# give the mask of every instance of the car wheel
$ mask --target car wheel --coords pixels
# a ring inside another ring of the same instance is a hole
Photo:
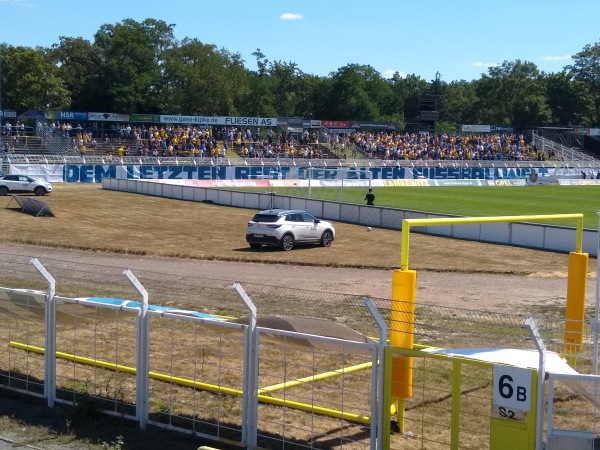
[[[329,247],[331,244],[333,240],[333,233],[329,230],[325,230],[322,235],[320,243],[322,247]]]
[[[250,248],[254,249],[258,249],[262,247],[262,245],[260,244],[254,243],[250,243]]]
[[[0,196],[6,196],[8,193],[8,188],[4,186],[0,186]]]
[[[46,192],[46,191],[43,187],[39,186],[34,189],[34,191],[35,195],[40,196],[44,195]]]
[[[290,234],[285,234],[281,239],[280,244],[280,248],[285,251],[289,251],[293,249],[294,245],[294,237]]]

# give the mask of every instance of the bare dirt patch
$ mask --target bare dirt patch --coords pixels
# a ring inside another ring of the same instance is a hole
[[[217,261],[137,256],[2,243],[0,247],[0,252],[30,255],[41,259],[48,258],[119,267],[183,275],[289,287],[330,292],[354,294],[390,299],[393,269],[367,269],[240,262]],[[468,257],[475,242],[449,241],[458,257],[448,263],[446,271],[417,270],[417,302],[435,305],[491,311],[509,311],[513,313],[533,313],[537,306],[552,304],[558,308],[565,307],[567,284],[567,259],[565,255],[506,247],[499,248],[507,261],[516,260],[525,265],[529,262],[530,267],[540,269],[545,258],[548,262],[547,269],[524,274],[504,273],[482,273],[462,272],[460,260]],[[595,296],[595,260],[590,260],[586,302],[588,307],[593,307]],[[508,269],[511,262],[505,262]]]

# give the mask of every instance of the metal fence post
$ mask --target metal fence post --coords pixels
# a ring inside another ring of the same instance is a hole
[[[250,315],[245,337],[244,361],[243,404],[242,439],[249,449],[257,446],[258,401],[258,360],[259,353],[258,349],[257,312],[256,307],[239,282],[235,282],[233,286],[236,290],[248,308]]]
[[[139,421],[140,429],[145,429],[148,421],[149,413],[148,399],[149,393],[149,327],[148,306],[148,293],[141,283],[128,268],[123,273],[142,296],[142,308],[138,313],[136,326],[137,330],[136,349],[136,416]]]
[[[39,261],[34,257],[31,262],[41,275],[45,278],[48,283],[48,288],[45,305],[45,328],[44,379],[44,396],[46,397],[48,407],[52,408],[54,404],[56,392],[56,303],[54,299],[56,283],[55,280]]]
[[[386,407],[384,398],[385,354],[385,349],[387,345],[387,328],[384,321],[370,297],[364,297],[363,300],[372,317],[376,323],[379,329],[379,341],[377,358],[378,364],[375,360],[373,366],[377,367],[376,382],[373,383],[372,396],[371,419],[371,448],[383,449],[383,432],[384,428],[383,419],[385,417],[384,408]],[[374,419],[374,417],[376,426],[373,426]],[[376,447],[373,446],[376,441]]]
[[[544,407],[544,391],[545,371],[546,349],[545,345],[533,318],[529,317],[525,320],[525,324],[534,342],[539,353],[538,381],[537,384],[537,406],[536,429],[536,439],[535,446],[536,450],[542,450],[543,446],[543,429]]]

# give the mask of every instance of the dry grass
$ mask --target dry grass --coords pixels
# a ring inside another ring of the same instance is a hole
[[[0,242],[7,242],[138,255],[151,255],[198,259],[344,267],[393,269],[399,267],[401,235],[399,231],[380,229],[367,233],[364,227],[336,222],[336,239],[330,248],[299,248],[291,252],[283,252],[273,249],[251,250],[245,241],[245,227],[254,210],[175,200],[104,190],[95,184],[55,184],[53,194],[43,197],[57,217],[34,217],[19,212],[14,201],[0,218]],[[564,272],[567,265],[565,255],[546,252],[541,259],[539,251],[449,239],[415,234],[411,238],[410,266],[414,269],[465,272],[513,273],[518,274]],[[0,200],[0,206],[9,204],[11,196]]]
[[[9,242],[127,254],[217,260],[386,269],[397,268],[400,262],[400,232],[380,229],[367,233],[363,226],[336,223],[337,237],[331,248],[297,249],[291,252],[265,249],[260,251],[251,250],[245,241],[245,227],[252,210],[181,201],[103,190],[97,185],[56,184],[52,195],[43,198],[51,207],[57,217],[32,217],[10,208],[0,215],[1,242]],[[518,273],[560,273],[567,269],[567,255],[546,252],[541,259],[539,251],[414,235],[411,239],[411,268],[463,272]],[[222,357],[239,353],[239,341],[228,342],[217,332],[212,335],[203,334],[203,346],[197,346],[194,326],[173,328],[166,320],[154,325],[153,333],[151,371],[165,372],[185,378],[218,379],[226,386],[237,390],[241,379],[239,360],[222,372]],[[216,409],[223,419],[235,425],[239,420],[241,404],[239,399],[219,396],[170,385],[163,382],[151,381],[151,412],[158,421],[169,420],[168,413],[209,421]],[[57,380],[65,397],[86,394],[108,400],[120,412],[120,402],[133,402],[134,384],[130,376],[117,376],[112,372],[61,362],[57,368]],[[447,448],[448,436],[447,412],[449,400],[444,398],[450,381],[443,378],[447,372],[428,369],[419,374],[425,377],[423,395],[416,394],[410,412],[428,424],[429,431],[439,429],[436,442],[428,442],[428,448]],[[282,380],[309,375],[315,355],[306,349],[282,348],[280,344],[261,344],[262,359],[260,386],[274,384]],[[69,340],[69,323],[61,323],[59,350],[104,360],[115,360],[113,342],[119,337],[114,322],[100,325],[102,342],[93,342],[98,330],[88,329],[83,321],[72,328],[78,339]],[[326,441],[331,418],[316,419],[305,413],[288,412],[287,423],[290,438],[306,439],[308,427],[317,427]],[[332,379],[317,385],[307,385],[285,391],[286,399],[309,403],[316,393],[321,401],[333,401],[338,381]],[[347,380],[352,392],[346,392],[345,408],[366,414],[369,406],[364,393],[367,374],[363,373]],[[276,433],[281,425],[281,409],[261,405],[261,432]],[[31,355],[29,359],[11,368],[33,379],[42,377],[43,357]],[[317,371],[322,372],[339,368],[341,363],[332,355],[324,355]],[[395,447],[420,448],[421,441],[396,435],[392,439]],[[30,331],[22,339],[43,347],[43,329]],[[119,354],[119,362],[132,366],[133,355]],[[362,427],[349,424],[348,432],[360,434]],[[487,399],[489,387],[476,377],[474,383],[482,385]],[[203,405],[203,412],[194,409],[197,401]],[[473,410],[477,410],[480,402],[475,395]],[[281,366],[285,357],[294,363]],[[445,386],[438,393],[431,386]],[[199,355],[199,347],[208,350]],[[9,197],[1,200],[8,204]]]

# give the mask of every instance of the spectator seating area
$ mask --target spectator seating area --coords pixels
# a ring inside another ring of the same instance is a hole
[[[486,134],[414,134],[395,132],[391,133],[387,132],[374,133],[368,132],[357,132],[349,137],[351,143],[358,147],[370,158],[377,158],[385,160],[486,160],[541,161],[554,158],[554,155],[546,155],[530,143],[526,142],[523,134],[498,134],[494,133]]]
[[[518,134],[422,134],[390,131],[353,131],[346,134],[333,134],[314,129],[293,133],[280,128],[274,129],[223,127],[204,128],[187,125],[108,124],[108,128],[100,129],[96,127],[85,128],[81,125],[55,121],[47,125],[42,133],[20,122],[12,123],[6,121],[1,127],[0,150],[4,153],[42,154],[46,153],[116,157],[121,158],[127,156],[147,157],[240,158],[248,160],[342,159],[363,159],[387,161],[437,161],[441,160],[510,161],[540,161],[556,159],[554,154],[545,154]]]

